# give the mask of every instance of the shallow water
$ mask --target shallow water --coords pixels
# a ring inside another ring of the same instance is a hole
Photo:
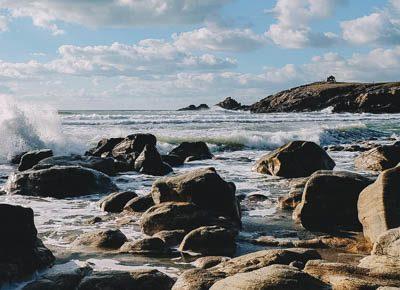
[[[288,180],[261,175],[250,170],[254,163],[261,155],[291,140],[308,140],[323,145],[359,143],[363,141],[388,142],[388,137],[397,138],[400,134],[399,115],[347,114],[333,114],[328,111],[308,113],[253,114],[246,112],[234,112],[218,109],[196,112],[154,111],[66,111],[56,112],[50,108],[39,108],[7,103],[7,108],[0,117],[0,136],[4,136],[0,142],[0,187],[6,180],[6,176],[16,169],[6,162],[15,152],[42,147],[52,148],[57,154],[81,153],[98,142],[101,137],[118,137],[140,132],[148,132],[157,135],[159,151],[167,152],[182,141],[206,141],[215,155],[216,159],[189,163],[180,168],[175,169],[175,173],[212,165],[228,181],[235,182],[238,194],[261,194],[268,197],[266,201],[252,205],[251,210],[244,212],[244,228],[240,238],[238,255],[258,248],[245,242],[246,237],[259,233],[283,237],[288,234],[305,235],[309,234],[291,221],[290,214],[276,209],[277,197],[287,194],[289,185]],[[43,198],[15,196],[0,196],[0,202],[15,204],[32,207],[35,213],[35,221],[40,236],[46,245],[54,251],[60,263],[71,260],[88,261],[98,269],[127,269],[139,266],[156,266],[170,274],[176,273],[178,268],[188,267],[190,260],[180,259],[155,259],[119,255],[112,253],[81,253],[71,249],[70,244],[80,233],[102,228],[119,227],[131,240],[142,237],[135,217],[126,218],[120,215],[106,214],[100,210],[97,202],[102,196],[94,195],[85,197],[62,200]],[[112,178],[121,189],[133,189],[139,194],[147,193],[156,178],[129,172]],[[337,164],[336,169],[354,170],[353,159],[359,153],[353,152],[329,152]],[[87,222],[95,216],[104,216],[105,222],[93,225]]]

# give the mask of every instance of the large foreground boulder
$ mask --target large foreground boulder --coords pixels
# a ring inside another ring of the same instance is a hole
[[[115,163],[113,158],[104,158],[92,156],[83,156],[74,154],[69,156],[58,156],[46,158],[42,160],[36,165],[32,168],[37,170],[50,168],[56,166],[79,166],[92,169],[99,171],[108,175],[113,175],[117,172]]]
[[[240,221],[240,211],[235,194],[236,187],[233,183],[224,181],[217,173],[214,168],[205,168],[196,170],[176,176],[159,179],[153,184],[151,193],[154,201],[157,204],[170,201],[183,202],[189,202],[193,203],[202,209],[206,210],[215,214],[228,217],[235,221]]]
[[[169,155],[178,156],[181,160],[190,161],[200,160],[211,159],[214,157],[211,153],[206,143],[201,141],[199,142],[185,142],[181,143],[178,147],[174,148],[169,154]]]
[[[306,177],[318,170],[331,170],[335,167],[335,163],[329,156],[320,146],[313,142],[301,141],[293,141],[265,155],[258,160],[254,168],[254,170],[260,173],[290,178],[301,177]]]
[[[111,155],[110,153],[115,146],[124,140],[124,138],[112,138],[106,139],[108,138],[103,138],[98,142],[97,146],[88,150],[85,154],[85,155],[90,156],[95,156],[100,157],[104,154],[107,155]]]
[[[34,217],[32,209],[19,206],[4,204],[0,204],[0,230],[1,234],[0,245],[0,289],[2,284],[30,275],[37,271],[52,265],[55,259],[51,251],[46,248],[37,236],[37,230],[34,223]]]
[[[167,174],[173,171],[173,169],[167,163],[163,162],[161,156],[154,145],[146,145],[143,150],[137,158],[134,165],[135,170],[141,173],[151,175],[158,176],[162,176]]]
[[[100,194],[109,193],[115,191],[117,187],[108,176],[100,172],[90,169],[77,166],[56,166],[48,169],[36,170],[30,170],[18,173],[11,174],[7,182],[5,189],[8,194],[13,194],[59,198],[64,198],[87,195],[94,194]]]
[[[366,170],[378,171],[382,171],[396,166],[400,161],[400,142],[396,142],[395,144],[391,145],[385,145],[379,146],[361,154],[354,160],[356,168]]]
[[[400,186],[400,166],[383,171],[374,183],[365,188],[360,194],[358,202],[358,213],[359,219],[363,227],[364,236],[372,242],[375,242],[381,234],[390,229],[395,228],[400,226],[400,194],[399,190]]]
[[[373,181],[358,174],[342,171],[316,171],[310,178],[306,184],[302,197],[302,201],[296,208],[294,215],[306,229],[318,231],[334,231],[339,229],[356,230],[361,230],[362,227],[358,219],[357,203],[360,192]]]
[[[46,158],[53,156],[53,154],[52,150],[48,149],[42,149],[44,150],[39,150],[31,151],[26,153],[21,157],[18,169],[20,171],[24,171],[30,169],[34,166],[40,161]]]
[[[285,265],[273,265],[245,273],[240,273],[218,281],[209,290],[243,289],[262,290],[266,289],[275,290],[320,290],[327,289],[327,285],[319,280],[305,273],[294,267]]]

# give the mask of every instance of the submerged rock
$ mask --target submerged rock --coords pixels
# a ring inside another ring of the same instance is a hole
[[[364,236],[372,242],[375,242],[381,234],[390,229],[400,227],[400,196],[399,192],[400,184],[400,166],[383,171],[375,182],[364,189],[360,194],[358,201],[358,216],[363,228]]]
[[[313,142],[301,141],[293,141],[265,155],[258,160],[254,168],[254,170],[260,173],[290,178],[301,177],[306,177],[318,170],[331,170],[335,167],[335,163],[323,149]]]
[[[73,243],[73,247],[87,247],[105,249],[119,249],[127,240],[126,236],[119,230],[99,230],[80,235]]]
[[[30,151],[26,153],[21,157],[18,169],[20,171],[24,171],[30,169],[42,160],[49,157],[53,156],[53,154],[52,150],[48,149],[42,149],[44,150],[40,150]]]
[[[116,192],[109,195],[103,198],[100,202],[100,206],[103,211],[117,213],[122,212],[126,204],[132,199],[137,197],[136,193],[132,191],[125,191],[121,192]]]
[[[182,160],[191,161],[200,160],[211,159],[214,157],[211,153],[206,143],[201,141],[199,142],[185,142],[181,143],[178,147],[174,148],[168,155],[177,156]]]
[[[166,163],[162,161],[162,159],[155,146],[150,145],[146,145],[141,153],[137,158],[134,166],[135,170],[141,173],[158,176],[162,176],[167,174],[173,171],[171,167]]]
[[[361,154],[354,160],[356,168],[360,169],[376,171],[382,171],[391,168],[395,167],[396,165],[400,163],[400,142],[396,142],[395,144],[391,145],[382,145]]]
[[[179,247],[179,251],[188,251],[202,254],[203,255],[233,255],[236,250],[236,245],[235,238],[238,233],[225,228],[214,226],[204,226],[193,230],[186,235],[181,243]]]
[[[214,168],[203,168],[179,175],[165,178],[157,180],[153,185],[151,194],[155,203],[158,204],[171,201],[182,202],[189,202],[193,203],[202,209],[218,215],[226,216],[235,221],[240,222],[240,211],[235,194],[236,189],[234,184],[223,180],[217,173]]]
[[[55,259],[51,251],[46,248],[37,236],[37,230],[34,223],[34,217],[32,209],[23,207],[6,204],[0,204],[0,230],[1,234],[0,245],[0,287],[4,284],[30,275],[37,271],[48,267],[52,265]]]
[[[340,229],[355,230],[361,230],[362,227],[358,219],[357,203],[360,192],[373,181],[358,174],[342,171],[316,171],[309,179],[305,187],[301,202],[297,207],[294,214],[305,228],[314,231],[335,231]]]
[[[100,194],[109,193],[116,190],[116,186],[108,176],[100,172],[90,169],[77,166],[55,166],[47,169],[35,170],[30,170],[10,175],[5,188],[8,194],[16,194],[21,195],[63,198],[95,194]]]

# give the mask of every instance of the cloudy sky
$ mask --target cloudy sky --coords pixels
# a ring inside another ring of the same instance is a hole
[[[0,99],[9,96],[26,101],[50,104],[60,109],[173,109],[191,104],[207,103],[214,104],[227,96],[232,96],[244,103],[251,103],[276,91],[308,82],[323,80],[331,73],[340,81],[400,81],[400,0],[29,0],[0,0]]]

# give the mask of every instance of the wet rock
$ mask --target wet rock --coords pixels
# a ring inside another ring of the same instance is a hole
[[[141,173],[146,174],[158,176],[162,176],[167,174],[173,171],[171,167],[166,163],[163,162],[162,159],[155,146],[151,145],[146,145],[141,153],[137,158],[134,166],[135,170]]]
[[[89,219],[87,223],[90,224],[94,224],[98,223],[103,222],[103,219],[100,217],[95,217],[90,219]]]
[[[156,137],[151,134],[134,134],[128,136],[114,147],[113,148],[111,153],[113,157],[117,158],[120,157],[124,159],[126,155],[130,155],[133,154],[137,156],[142,152],[147,144],[151,147],[155,147],[157,142]]]
[[[278,206],[280,209],[287,210],[294,210],[300,203],[302,198],[303,192],[303,190],[300,190],[296,191],[291,191],[288,196],[278,198]]]
[[[161,157],[163,161],[164,162],[168,164],[172,167],[176,167],[181,166],[184,164],[184,159],[176,155],[170,154],[168,155],[162,155]]]
[[[56,166],[79,166],[92,169],[99,171],[108,175],[114,175],[117,171],[115,165],[114,158],[105,158],[90,156],[71,155],[69,156],[58,156],[46,158],[42,160],[36,165],[32,168],[37,170],[50,168]]]
[[[240,273],[218,281],[209,290],[242,289],[252,289],[257,290],[268,289],[281,290],[285,289],[296,290],[322,290],[327,288],[327,285],[319,280],[305,273],[294,267],[286,265],[273,265],[245,273]]]
[[[390,229],[395,228],[400,226],[400,197],[399,193],[400,183],[400,166],[383,171],[374,183],[365,188],[360,194],[358,202],[358,216],[363,228],[364,236],[372,242],[375,242],[381,234]]]
[[[125,211],[134,212],[144,212],[150,208],[151,207],[155,205],[153,199],[151,195],[149,194],[150,195],[140,196],[136,197],[127,202],[124,208]]]
[[[400,259],[400,227],[392,229],[391,229],[385,232],[378,237],[376,242],[375,242],[373,247],[372,254],[377,255],[387,255],[397,257]]]
[[[297,218],[305,228],[314,231],[323,231],[328,232],[340,229],[355,230],[361,230],[362,227],[358,219],[357,201],[361,191],[371,183],[371,180],[358,174],[342,171],[316,171],[310,178],[306,184],[301,202],[296,209],[295,214]]]
[[[149,237],[133,242],[126,242],[120,249],[120,253],[126,253],[138,255],[153,256],[157,256],[164,255],[170,253],[170,249],[166,245],[164,241],[159,238],[155,237]]]
[[[160,231],[169,230],[180,230],[189,231],[200,226],[209,225],[212,221],[212,216],[206,211],[202,210],[194,204],[181,202],[180,203],[172,202],[167,202],[165,203],[157,204],[146,211],[143,215],[140,222],[141,228],[144,233],[148,235],[153,235]]]
[[[108,139],[104,138],[98,142],[97,146],[88,150],[85,154],[85,155],[90,156],[94,156],[101,157],[104,153],[108,153],[111,152],[114,147],[118,144],[124,140],[124,138],[110,138]]]
[[[170,290],[174,283],[173,279],[157,270],[138,270],[130,272],[109,271],[101,272],[95,272],[91,275],[84,278],[77,288],[79,290],[91,290],[96,289],[119,290],[123,289],[126,290],[166,290]]]
[[[400,161],[400,143],[396,143],[392,145],[382,145],[361,154],[355,159],[355,165],[357,169],[369,170],[376,171],[382,171],[396,166]]]
[[[52,150],[48,149],[42,149],[44,150],[40,150],[30,151],[26,153],[21,157],[18,169],[20,171],[24,171],[30,169],[34,166],[40,161],[46,158],[53,156],[53,154]]]
[[[227,97],[227,98],[215,105],[224,109],[229,110],[245,110],[249,107],[248,106],[244,106],[240,103],[238,102],[234,99],[230,97]]]
[[[183,230],[172,230],[170,231],[161,231],[156,233],[153,237],[159,238],[164,241],[167,246],[170,247],[179,245],[182,241],[186,234],[187,233]]]
[[[203,255],[233,255],[236,250],[236,245],[235,238],[237,233],[231,230],[215,226],[204,226],[193,230],[186,235],[181,243],[179,247],[179,251],[189,251],[202,254]]]
[[[109,195],[103,198],[100,202],[100,206],[102,210],[108,212],[117,213],[122,212],[124,208],[127,203],[128,202],[134,198],[138,196],[137,195],[136,193],[132,191],[124,191],[122,192],[116,192]]]
[[[206,104],[201,104],[198,106],[192,104],[192,105],[187,106],[189,107],[185,107],[183,108],[177,110],[179,111],[194,111],[205,110],[209,109],[209,106]]]
[[[86,247],[104,249],[119,249],[127,240],[126,236],[119,230],[99,230],[80,235],[73,243],[73,247]]]
[[[231,258],[223,256],[207,256],[205,257],[197,258],[193,264],[195,267],[203,269],[207,269],[215,266],[223,262],[230,260]]]
[[[18,173],[11,174],[7,182],[5,189],[8,194],[15,194],[33,196],[51,197],[58,198],[64,198],[87,195],[94,194],[100,194],[109,193],[115,191],[117,187],[108,176],[100,172],[90,169],[77,166],[56,166],[48,169],[36,170],[30,170]]]
[[[202,209],[209,211],[216,214],[228,217],[235,221],[240,221],[240,211],[235,194],[236,189],[234,184],[223,180],[217,173],[214,168],[202,168],[204,169],[195,170],[179,175],[158,180],[153,184],[151,193],[154,201],[157,204],[170,201],[174,201],[189,202],[193,203]]]
[[[299,261],[305,263],[310,260],[316,259],[320,259],[320,256],[316,250],[308,249],[275,249],[271,250],[264,250],[255,252],[234,258],[228,261],[220,263],[214,267],[210,268],[210,271],[218,271],[223,272],[229,275],[233,275],[239,273],[248,272],[252,271],[275,264],[282,264],[287,265],[294,261]]]
[[[207,290],[217,281],[222,279],[226,277],[225,273],[216,272],[212,272],[202,269],[191,269],[182,273],[178,278],[172,289],[173,290]]]
[[[187,160],[190,156],[190,161],[200,160],[211,159],[214,157],[211,153],[206,143],[204,142],[183,142],[177,147],[172,150],[168,155],[172,155],[180,157],[181,160]]]
[[[11,164],[15,164],[18,165],[20,163],[22,156],[26,154],[27,153],[29,152],[27,151],[23,151],[25,152],[21,152],[16,154],[12,156],[10,162]]]
[[[32,209],[6,204],[0,204],[0,230],[1,234],[0,245],[0,287],[4,283],[16,280],[32,274],[37,271],[48,267],[52,265],[55,259],[51,251],[46,248],[37,236],[37,230],[34,223],[34,217]]]
[[[290,178],[308,176],[318,170],[331,170],[335,167],[335,163],[323,149],[313,142],[301,141],[293,141],[265,155],[258,160],[254,168],[254,170],[260,173]]]

